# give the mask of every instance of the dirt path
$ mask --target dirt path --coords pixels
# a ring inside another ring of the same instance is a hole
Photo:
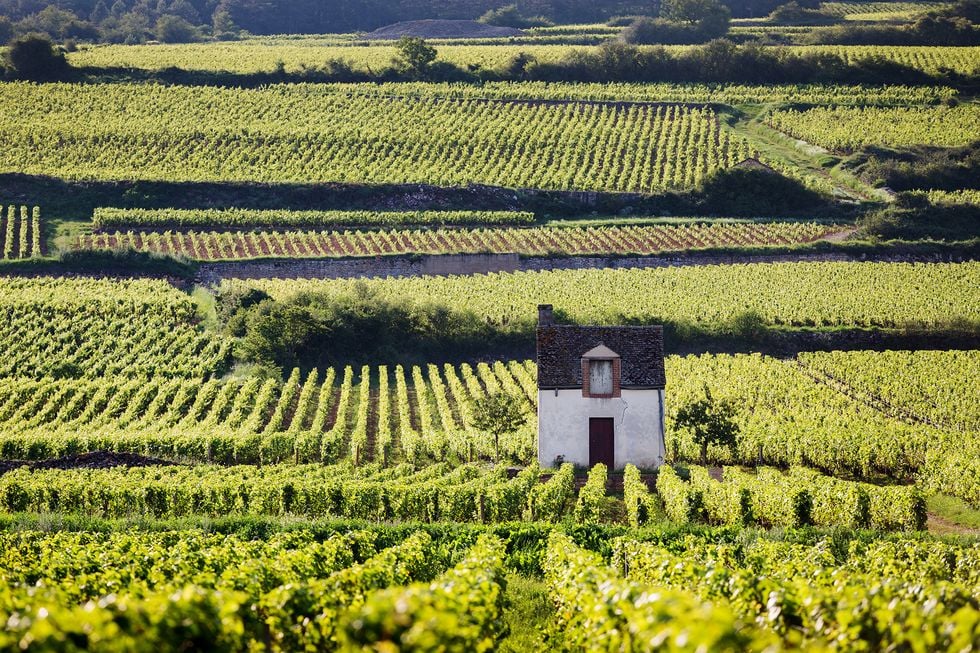
[[[829,234],[821,239],[830,242],[839,243],[848,239],[859,230],[855,227],[845,229]]]
[[[795,168],[812,177],[823,180],[832,186],[835,195],[848,200],[857,200],[880,199],[876,190],[839,166],[833,168],[833,175],[820,159],[832,155],[823,148],[792,137],[767,125],[763,120],[766,108],[758,107],[745,114],[732,126],[735,133],[747,137],[751,146],[759,151],[762,155],[781,162],[791,168]]]
[[[971,528],[951,521],[933,513],[929,513],[927,519],[927,530],[931,533],[939,535],[980,535],[980,529]]]

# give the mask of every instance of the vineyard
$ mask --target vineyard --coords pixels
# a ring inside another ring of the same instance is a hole
[[[980,551],[974,537],[940,539],[927,535],[927,500],[935,491],[980,506],[980,420],[972,387],[980,369],[979,351],[810,352],[786,360],[757,354],[668,356],[667,461],[655,475],[628,465],[622,475],[595,464],[585,478],[569,464],[542,470],[536,462],[537,367],[530,361],[365,365],[290,371],[284,379],[233,372],[233,339],[203,325],[200,301],[164,281],[40,277],[0,282],[4,357],[0,377],[0,647],[62,651],[65,641],[84,641],[89,649],[153,652],[184,650],[504,650],[524,620],[538,637],[526,650],[650,650],[629,638],[674,638],[676,650],[767,650],[874,645],[904,650],[970,650],[980,645]],[[498,275],[362,282],[385,298],[444,301],[507,329],[528,330],[535,302],[556,297],[580,321],[651,322],[673,315],[696,324],[723,324],[751,309],[771,326],[962,325],[978,318],[976,264],[821,263]],[[738,438],[735,447],[708,446],[709,468],[696,464],[701,448],[689,431],[676,426],[677,409],[706,390],[737,407]],[[498,392],[513,397],[526,423],[496,443],[475,424],[477,401]],[[264,280],[228,283],[218,290],[260,288],[281,299],[309,290],[338,294],[362,292],[353,281]],[[637,228],[676,234],[784,233],[824,227],[782,223]],[[581,233],[595,242],[603,230],[522,228],[507,232]],[[482,233],[496,230],[439,229],[431,234]],[[122,461],[100,468],[105,455]]]
[[[23,3],[0,6],[0,529],[0,651],[138,653],[339,651],[345,653],[956,652],[980,651],[980,277],[976,229],[980,46],[804,45],[810,43],[977,43],[976,3],[833,1],[791,5],[725,2],[733,15],[724,38],[687,46],[729,20],[712,3],[664,4],[663,23],[634,23],[643,3],[520,2],[297,2]],[[482,22],[536,25],[508,37],[432,39],[434,62],[421,43],[370,40],[383,15],[414,22],[393,29],[448,34],[422,18],[479,18]],[[351,26],[348,34],[280,34],[305,11]],[[22,56],[47,31],[70,69]],[[455,269],[511,269],[522,271],[457,275]]]
[[[374,531],[356,530],[320,538],[302,530],[257,541],[192,531],[152,533],[12,533],[3,535],[4,602],[0,609],[9,625],[2,635],[6,647],[24,640],[51,647],[63,637],[83,635],[97,647],[110,641],[134,651],[162,650],[193,631],[197,644],[212,650],[242,650],[263,645],[274,650],[293,650],[306,646],[324,650],[425,650],[444,645],[450,650],[488,650],[507,633],[501,620],[513,553],[493,534],[430,535],[420,530],[382,541]],[[539,535],[544,588],[556,607],[549,628],[563,650],[597,651],[622,648],[627,631],[645,639],[680,639],[693,650],[737,650],[819,645],[833,641],[861,642],[861,636],[886,645],[966,650],[977,645],[976,546],[931,542],[851,541],[843,551],[833,552],[825,539],[803,543],[765,539],[744,543],[713,541],[709,535],[654,543],[627,537],[615,540],[611,559],[605,559],[558,530]],[[136,551],[143,563],[121,578],[116,571],[127,566]],[[915,614],[918,628],[894,629],[891,625]],[[210,561],[203,569],[193,560]],[[596,631],[609,633],[596,642]]]
[[[356,68],[377,70],[391,64],[396,52],[395,47],[390,44],[354,47],[307,38],[300,40],[247,40],[235,43],[225,43],[131,46],[103,46],[81,50],[70,55],[69,60],[73,65],[111,67],[116,66],[156,70],[173,67],[189,70],[229,71],[243,73],[271,71],[282,61],[286,71],[295,72],[306,66],[322,65],[324,61],[333,58],[346,60]],[[786,46],[788,51],[800,53],[827,53],[836,55],[848,62],[875,57],[881,57],[930,73],[935,73],[944,67],[964,74],[972,73],[980,59],[980,47],[827,45],[823,46]],[[524,53],[534,56],[540,62],[556,62],[572,51],[588,50],[588,47],[565,45],[494,44],[490,45],[439,45],[439,60],[466,67],[472,65],[489,69],[502,68],[517,54]],[[666,46],[669,51],[680,51],[690,46]]]
[[[886,14],[923,12],[941,5],[937,3],[898,2],[820,2],[820,9],[822,13],[840,17],[869,15],[870,14]]]
[[[154,378],[44,379],[7,378],[0,380],[0,454],[7,459],[46,459],[92,451],[118,451],[177,460],[230,464],[279,463],[423,464],[494,459],[494,441],[472,426],[474,400],[500,391],[515,397],[525,416],[526,426],[500,440],[500,454],[516,464],[528,464],[535,453],[536,370],[532,362],[496,362],[489,364],[386,366],[302,371],[294,369],[286,381],[252,379],[235,381]],[[714,395],[742,406],[736,417],[741,433],[737,448],[709,447],[712,462],[811,467],[835,476],[914,478],[923,484],[979,503],[980,445],[976,408],[964,383],[975,375],[980,358],[973,352],[813,353],[791,363],[757,355],[668,357],[666,370],[672,385],[666,420],[671,424],[677,407],[709,388]],[[698,460],[699,448],[686,430],[669,429],[668,454],[674,460]],[[900,369],[921,370],[921,376],[909,378],[895,373]]]
[[[840,560],[821,542],[813,546],[761,540],[749,545],[713,544],[692,538],[676,548],[624,538],[615,541],[611,564],[557,532],[550,537],[543,564],[546,582],[558,606],[557,615],[568,645],[579,650],[647,650],[631,646],[631,641],[682,640],[684,650],[771,650],[825,646],[831,642],[842,648],[860,648],[867,640],[893,650],[969,650],[977,645],[976,548],[908,542],[874,542],[864,546],[854,543]],[[914,617],[917,628],[894,627],[898,623],[907,624]],[[606,634],[596,643],[596,632]]]
[[[916,108],[840,107],[817,107],[801,111],[789,110],[776,111],[768,116],[768,124],[795,137],[830,149],[848,151],[870,144],[901,147],[917,145],[952,147],[970,144],[976,137],[976,126],[980,116],[980,104],[970,103],[949,107]]]
[[[0,278],[0,344],[4,352],[0,367],[0,376],[49,377],[53,378],[122,376],[203,377],[226,371],[232,343],[218,335],[205,333],[198,325],[195,306],[187,296],[163,281],[139,280],[120,281],[54,278],[26,279]]]
[[[980,47],[909,46],[845,45],[810,45],[806,46],[789,46],[788,50],[803,54],[831,54],[839,57],[849,64],[864,59],[880,58],[913,68],[929,74],[935,74],[943,70],[951,70],[961,74],[971,74],[980,63]]]
[[[226,282],[226,287],[254,287],[280,298],[311,291],[337,296],[350,296],[357,285],[372,290],[380,298],[399,303],[428,302],[452,307],[455,311],[472,314],[503,329],[528,332],[535,320],[534,307],[541,302],[563,307],[570,321],[582,324],[632,324],[672,322],[712,328],[726,328],[738,315],[752,314],[768,325],[806,327],[830,326],[912,328],[960,324],[963,329],[980,321],[980,265],[973,264],[836,263],[789,263],[627,270],[601,269],[506,273],[460,277],[433,277],[357,280],[287,280],[277,279]]]
[[[348,458],[358,463],[404,461],[421,464],[430,461],[487,459],[493,452],[493,444],[472,428],[472,401],[493,392],[506,392],[518,399],[529,421],[526,428],[501,441],[501,452],[524,464],[534,456],[535,369],[531,363],[510,363],[376,367],[316,370],[304,375],[296,368],[285,382],[271,380],[228,381],[191,379],[102,378],[93,380],[3,378],[0,436],[0,451],[5,458],[50,458],[87,451],[114,450],[175,459],[225,463],[330,462]]]
[[[404,254],[516,253],[526,255],[647,254],[703,248],[781,246],[812,242],[840,230],[840,227],[807,223],[723,224],[714,225],[587,228],[462,229],[356,231],[174,232],[111,232],[80,236],[69,247],[80,250],[108,250],[129,249],[145,252],[181,256],[202,261],[271,257],[310,258]]]
[[[0,244],[2,244],[2,260],[29,258],[42,256],[44,252],[44,241],[39,210],[36,206],[31,211],[25,206],[17,207],[12,205],[6,208],[6,212],[0,204]]]
[[[447,101],[427,98],[368,98],[316,93],[313,89],[274,87],[255,90],[127,85],[37,86],[5,83],[0,89],[0,170],[83,179],[135,179],[286,182],[425,183],[444,185],[486,184],[553,189],[644,191],[693,186],[711,171],[738,163],[752,154],[747,142],[720,125],[712,109],[675,105],[611,105],[485,102],[476,100]]]

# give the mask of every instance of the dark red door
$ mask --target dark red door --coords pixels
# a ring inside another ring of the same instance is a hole
[[[589,462],[590,468],[598,463],[604,463],[611,471],[614,467],[614,429],[613,418],[590,418],[589,429]]]

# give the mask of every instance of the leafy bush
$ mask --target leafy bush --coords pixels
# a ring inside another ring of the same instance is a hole
[[[231,297],[219,296],[220,315],[227,315],[229,332],[241,338],[236,353],[240,361],[286,369],[333,365],[368,359],[386,361],[425,360],[444,353],[449,348],[464,352],[484,350],[510,338],[484,321],[466,313],[433,303],[406,303],[385,299],[360,287],[353,295],[340,297],[317,293],[306,293],[284,300],[265,299],[258,294],[243,292]]]
[[[157,21],[155,27],[155,35],[158,40],[165,43],[189,43],[198,41],[202,38],[200,32],[189,22],[182,17],[169,14],[163,14]]]
[[[827,204],[827,200],[818,193],[807,188],[800,182],[773,171],[737,167],[718,170],[707,177],[700,189],[703,195],[703,205],[706,210],[731,215],[747,215],[756,212],[776,215],[820,207]]]
[[[12,41],[4,55],[4,64],[11,76],[18,79],[43,82],[60,80],[66,78],[71,70],[62,51],[56,47],[47,36],[35,33],[22,36]]]
[[[542,16],[526,17],[519,10],[517,4],[510,4],[495,9],[489,10],[479,18],[479,22],[495,26],[508,27],[520,29],[549,26],[553,23]]]

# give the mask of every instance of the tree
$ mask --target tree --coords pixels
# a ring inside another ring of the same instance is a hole
[[[212,16],[212,32],[217,38],[226,39],[236,36],[239,30],[233,20],[231,13],[223,3],[214,12]]]
[[[432,62],[436,59],[437,53],[436,49],[426,43],[424,39],[417,37],[402,36],[396,44],[399,63],[416,77],[422,77]]]
[[[0,15],[0,46],[5,45],[14,36],[14,28],[10,19],[5,16]]]
[[[35,33],[22,36],[12,41],[4,57],[5,66],[10,69],[15,77],[22,79],[34,81],[52,81],[64,78],[70,69],[62,51],[54,46],[50,39],[45,35]]]
[[[675,419],[675,425],[679,428],[691,430],[694,442],[700,446],[701,464],[707,466],[707,449],[710,444],[735,447],[739,428],[733,418],[737,411],[733,403],[729,401],[715,401],[711,395],[710,390],[705,384],[704,388],[705,398],[687,404],[681,407]]]
[[[154,30],[157,39],[162,42],[167,43],[185,43],[194,42],[200,40],[200,34],[194,26],[186,20],[178,16],[166,14],[158,19]]]
[[[499,445],[500,437],[517,431],[526,424],[526,419],[516,398],[501,392],[489,395],[474,402],[473,411],[473,422],[472,426],[478,430],[491,434],[494,438],[494,461],[499,462]]]
[[[98,0],[89,16],[89,20],[96,25],[100,24],[110,16],[110,12],[105,0]]]
[[[673,22],[688,23],[694,25],[715,14],[727,12],[730,18],[730,10],[717,0],[665,0],[661,12],[661,17]]]
[[[520,29],[548,26],[552,24],[549,20],[541,16],[526,18],[519,10],[517,4],[510,4],[496,9],[489,10],[478,19],[479,22],[490,25]]]

